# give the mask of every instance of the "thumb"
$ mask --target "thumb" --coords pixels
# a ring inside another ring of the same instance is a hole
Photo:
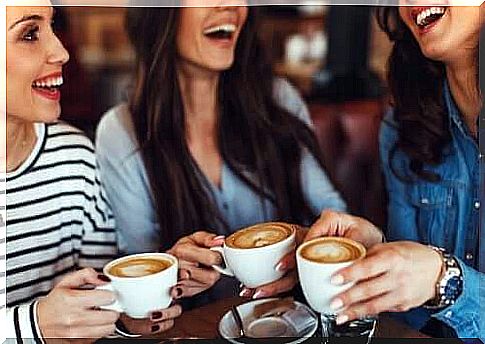
[[[320,217],[310,228],[305,236],[304,241],[308,241],[319,237],[326,236],[331,236],[335,235],[336,230],[340,221],[340,214],[335,212],[329,211],[324,211]]]
[[[106,282],[98,278],[98,273],[94,269],[90,268],[84,268],[84,269],[71,273],[67,275],[58,283],[57,287],[72,288],[78,288],[84,285],[89,284],[97,285],[95,286],[106,284]]]

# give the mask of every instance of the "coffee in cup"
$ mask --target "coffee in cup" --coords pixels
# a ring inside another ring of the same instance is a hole
[[[345,238],[333,237],[329,237],[324,240],[316,240],[311,242],[303,247],[300,252],[303,258],[313,262],[325,264],[333,264],[349,262],[357,260],[365,255],[365,248],[360,244]]]
[[[263,247],[272,245],[284,240],[290,236],[291,236],[294,231],[293,227],[290,225],[279,223],[266,223],[268,224],[256,225],[248,228],[242,229],[232,234],[225,240],[225,244],[229,247],[239,249],[247,249]]]
[[[248,288],[255,288],[275,281],[281,278],[284,274],[284,272],[276,270],[276,266],[281,259],[295,248],[295,238],[297,226],[291,224],[279,222],[272,222],[259,224],[246,228],[240,230],[227,237],[222,247],[214,247],[210,249],[219,252],[222,256],[225,262],[226,268],[219,266],[212,266],[216,271],[229,276],[234,276]]]
[[[148,257],[146,258],[134,258],[123,260],[116,264],[112,265],[108,271],[108,273],[114,276],[119,277],[129,278],[140,277],[151,275],[159,272],[164,270],[168,268],[174,263],[169,260],[161,258],[154,258]]]

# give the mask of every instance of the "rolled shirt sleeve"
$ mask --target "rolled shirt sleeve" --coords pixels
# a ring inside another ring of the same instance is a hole
[[[458,259],[460,267],[462,271],[463,281],[463,291],[454,304],[432,315],[432,316],[441,321],[454,328],[459,338],[479,338],[485,342],[485,331],[484,327],[485,318],[485,314],[481,313],[480,311],[485,303],[485,275],[470,267],[462,261]]]

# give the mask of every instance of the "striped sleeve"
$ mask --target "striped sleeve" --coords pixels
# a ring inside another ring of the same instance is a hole
[[[33,302],[19,305],[14,307],[8,308],[6,312],[7,317],[6,322],[6,339],[15,339],[17,343],[23,343],[23,340],[27,340],[37,343],[44,343],[38,324],[37,317],[37,310],[38,302],[34,300]]]
[[[87,195],[84,208],[83,229],[83,237],[81,245],[81,250],[79,258],[79,265],[82,267],[92,267],[100,270],[106,263],[117,256],[117,245],[114,219],[109,202],[102,183],[99,177],[99,168],[97,167],[93,170],[94,176],[94,183],[86,184],[86,191]]]

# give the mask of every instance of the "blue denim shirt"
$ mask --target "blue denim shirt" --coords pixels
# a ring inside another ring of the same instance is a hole
[[[480,206],[479,181],[479,148],[463,121],[446,82],[444,89],[444,97],[449,116],[449,126],[452,138],[451,145],[447,147],[443,161],[439,166],[425,166],[429,170],[441,175],[441,181],[435,183],[416,178],[413,182],[404,182],[392,172],[389,154],[397,139],[397,125],[390,113],[381,125],[380,140],[380,151],[384,174],[389,197],[388,214],[389,218],[387,232],[389,240],[410,240],[443,248],[457,256],[463,273],[464,283],[463,292],[454,305],[437,312],[432,312],[423,308],[417,308],[401,315],[408,324],[419,330],[432,316],[453,328],[460,338],[485,338],[485,315],[481,311],[485,302],[484,288],[485,274],[478,271],[479,249],[479,210]],[[409,175],[408,158],[403,152],[397,151],[392,161],[392,165],[399,175]]]

